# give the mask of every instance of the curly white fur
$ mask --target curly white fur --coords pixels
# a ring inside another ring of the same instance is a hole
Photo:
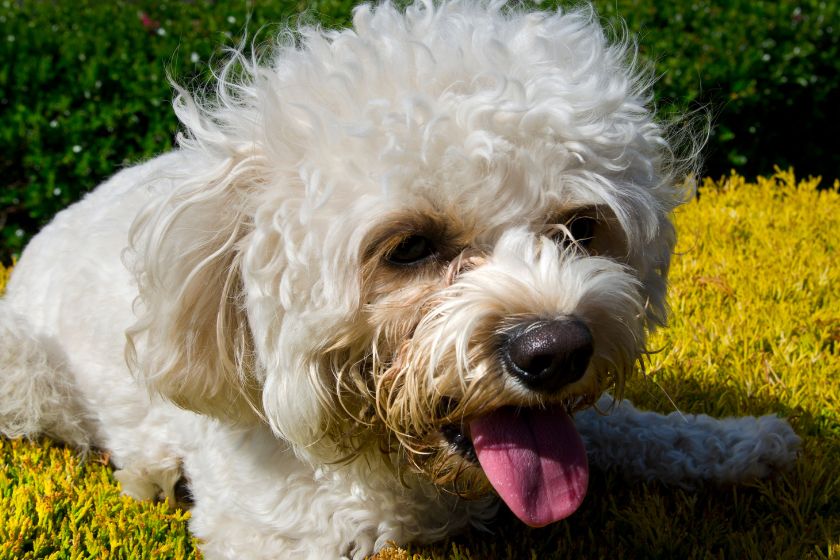
[[[620,388],[644,348],[647,332],[664,322],[666,277],[675,237],[669,214],[686,196],[676,181],[688,168],[674,155],[674,141],[650,111],[650,72],[636,67],[631,42],[609,43],[590,9],[530,14],[492,2],[424,2],[399,10],[387,3],[356,8],[352,30],[305,28],[281,36],[270,59],[250,59],[237,52],[220,71],[215,92],[201,97],[180,89],[173,107],[184,126],[177,150],[121,172],[49,224],[24,252],[0,305],[0,431],[10,437],[44,432],[79,446],[108,449],[124,491],[139,498],[175,497],[176,481],[185,475],[194,499],[191,526],[207,558],[362,557],[390,542],[429,541],[490,519],[498,506],[484,473],[465,447],[473,420],[507,406],[538,410],[583,407],[614,383]],[[702,478],[733,483],[791,465],[799,441],[785,422],[774,418],[722,420],[653,415],[624,403],[611,416],[579,411],[576,421],[596,465],[682,485]],[[592,335],[594,351],[580,378],[549,394],[526,386],[499,363],[499,348],[518,325],[542,323],[571,316]],[[400,268],[389,256],[412,235],[434,244],[434,258]],[[593,225],[592,240],[573,239],[574,220],[583,215]]]

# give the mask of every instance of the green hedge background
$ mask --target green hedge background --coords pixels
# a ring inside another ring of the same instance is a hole
[[[182,84],[197,84],[208,77],[207,67],[222,57],[221,45],[234,45],[245,32],[264,45],[281,26],[299,19],[335,27],[347,23],[354,2],[346,0],[213,1],[209,0],[52,0],[2,0],[0,14],[0,261],[8,262],[49,218],[120,168],[169,149],[178,126],[170,108],[171,93],[167,72]],[[821,175],[829,182],[840,175],[840,154],[833,129],[840,121],[840,2],[809,0],[747,1],[596,0],[596,6],[607,24],[618,30],[624,25],[638,37],[643,57],[655,62],[660,78],[657,90],[659,107],[664,113],[704,108],[714,116],[715,126],[707,151],[704,175],[723,176],[733,169],[748,176],[772,172],[774,165],[795,167],[800,176]]]

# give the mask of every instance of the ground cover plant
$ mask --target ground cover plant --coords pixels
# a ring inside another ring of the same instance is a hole
[[[8,264],[30,237],[59,210],[94,187],[120,167],[170,149],[178,126],[169,105],[172,96],[167,71],[183,84],[194,85],[207,77],[207,64],[220,59],[219,45],[236,45],[245,31],[259,44],[267,42],[283,25],[298,19],[333,26],[347,24],[354,0],[278,0],[271,2],[148,0],[56,0],[51,2],[0,0],[0,235],[0,260]],[[834,179],[840,171],[840,152],[836,151],[832,123],[840,120],[840,3],[822,0],[734,1],[722,3],[711,0],[594,0],[605,23],[619,31],[623,26],[638,36],[641,58],[655,63],[659,77],[657,103],[664,113],[705,107],[716,121],[707,151],[707,174],[721,176],[733,168],[749,176],[771,172],[774,163]],[[551,8],[559,0],[546,0],[540,7]]]
[[[721,416],[776,412],[788,418],[805,443],[794,471],[747,486],[685,490],[623,479],[620,473],[594,471],[589,494],[581,509],[567,520],[541,530],[526,529],[510,515],[502,513],[489,534],[476,531],[436,546],[383,550],[379,560],[411,559],[550,558],[671,558],[840,559],[840,290],[840,239],[840,182],[818,191],[816,179],[796,181],[792,172],[777,172],[773,177],[750,182],[738,175],[703,182],[698,198],[678,210],[676,217],[680,237],[671,277],[672,325],[654,336],[651,346],[660,350],[650,358],[646,373],[628,383],[627,394],[636,404],[663,412],[706,413]],[[120,497],[105,456],[95,454],[83,462],[69,449],[50,441],[0,441],[0,558],[191,558],[199,556],[185,526],[189,514],[166,506]],[[0,272],[0,291],[6,272]]]

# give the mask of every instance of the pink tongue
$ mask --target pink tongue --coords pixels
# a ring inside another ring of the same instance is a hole
[[[569,415],[559,407],[546,410],[505,407],[492,412],[470,423],[471,435],[478,459],[487,477],[500,496],[517,517],[530,526],[541,527],[569,516],[581,505],[587,489],[589,471],[584,445]]]

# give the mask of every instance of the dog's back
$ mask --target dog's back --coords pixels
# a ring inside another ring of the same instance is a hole
[[[122,360],[118,353],[122,345],[123,333],[132,321],[132,302],[136,295],[130,275],[121,258],[130,225],[139,209],[163,186],[150,187],[151,177],[177,161],[177,152],[120,172],[81,201],[60,213],[29,245],[14,269],[5,295],[0,301],[0,433],[12,437],[46,434],[84,449],[91,445],[101,445],[99,425],[106,419],[97,417],[97,404],[100,398],[112,398],[110,381],[129,375],[125,367],[114,369]]]

